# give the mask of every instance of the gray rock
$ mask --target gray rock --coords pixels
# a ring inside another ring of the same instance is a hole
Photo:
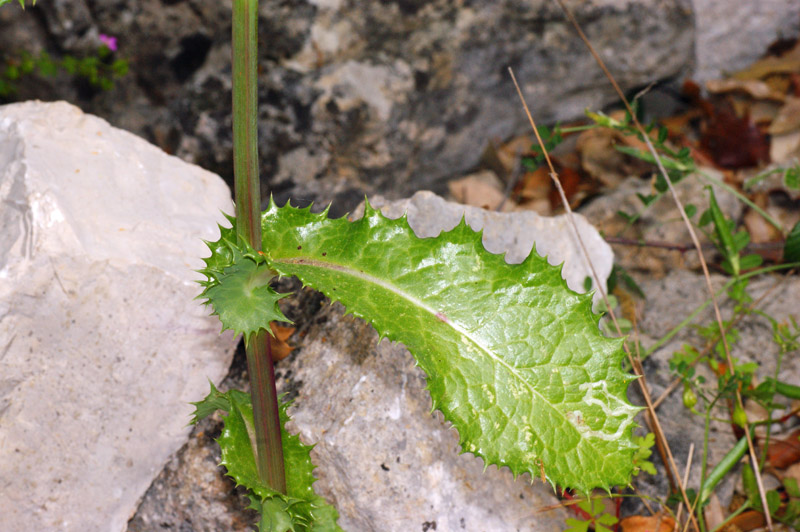
[[[430,415],[431,399],[425,388],[424,375],[405,348],[387,341],[377,345],[378,336],[371,327],[343,313],[342,306],[336,305],[323,310],[318,319],[321,324],[309,329],[296,356],[291,363],[292,378],[298,385],[298,396],[291,414],[303,441],[316,444],[311,458],[319,465],[317,488],[340,512],[339,524],[348,531],[461,530],[471,531],[488,530],[553,531],[563,530],[566,513],[563,509],[547,513],[538,513],[538,509],[558,503],[550,486],[524,475],[515,481],[509,471],[492,466],[485,470],[481,460],[471,455],[461,455],[456,432],[438,415]]]
[[[141,497],[165,462],[186,440],[189,403],[205,393],[208,379],[220,379],[229,367],[233,341],[231,334],[219,335],[219,323],[192,298],[199,292],[192,269],[202,267],[203,238],[213,238],[221,209],[231,210],[230,191],[217,176],[167,155],[141,139],[65,103],[31,102],[0,107],[0,336],[0,530],[122,531]]]
[[[660,279],[642,279],[641,286],[648,298],[640,326],[640,337],[643,347],[647,348],[670,331],[707,299],[707,290],[702,275],[686,271],[675,271]],[[667,436],[677,464],[682,472],[686,464],[690,444],[694,442],[695,450],[690,477],[689,487],[698,489],[701,470],[703,442],[703,417],[691,415],[683,406],[680,385],[656,411]],[[736,326],[740,333],[740,339],[731,344],[731,355],[741,363],[754,362],[760,366],[756,374],[758,383],[768,376],[774,376],[779,350],[773,339],[773,328],[764,316],[754,314],[744,318]],[[800,298],[800,281],[795,277],[765,276],[752,282],[749,290],[755,301],[767,294],[757,308],[778,321],[785,322],[791,317],[799,318],[797,302]],[[669,359],[688,342],[701,350],[705,342],[690,325],[645,360],[644,365],[653,398],[659,398],[675,376],[669,368]],[[710,429],[708,466],[713,468],[736,442],[729,423],[712,421]],[[787,354],[783,358],[779,379],[789,383],[800,383],[800,358]],[[642,477],[639,485],[646,494],[662,495],[668,491],[666,476],[660,475]],[[739,475],[728,475],[716,492],[723,507],[727,507]],[[710,305],[691,324],[705,326],[716,322]],[[729,319],[732,313],[733,303],[724,295],[719,301],[724,319]],[[698,373],[705,376],[712,389],[717,379],[707,367],[698,366]],[[712,279],[716,291],[729,279],[715,274]],[[724,419],[727,414],[724,404],[717,414]],[[776,418],[786,413],[778,409]],[[639,391],[635,385],[630,390]]]
[[[447,179],[474,167],[489,141],[529,129],[505,67],[513,66],[537,117],[542,123],[579,116],[586,107],[599,108],[615,99],[603,75],[558,8],[551,0],[486,2],[478,3],[317,1],[288,3],[272,0],[260,2],[259,105],[261,173],[278,198],[336,200],[337,209],[354,208],[365,190],[399,197],[425,187],[443,193]],[[108,118],[114,124],[142,135],[167,150],[231,179],[230,89],[230,5],[225,2],[134,0],[99,3],[86,0],[62,0],[29,10],[42,10],[46,35],[11,32],[27,14],[12,8],[0,21],[0,48],[14,50],[20,41],[33,48],[59,47],[52,52],[83,55],[96,45],[99,33],[119,36],[119,56],[131,58],[131,72],[112,93],[98,93],[64,76],[52,81],[24,84],[17,98],[57,96],[78,102],[86,109]],[[692,60],[693,31],[689,0],[593,0],[573,5],[578,20],[626,89],[678,74]]]
[[[791,39],[800,35],[800,4],[794,0],[761,0],[757,2],[739,2],[733,3],[728,0],[693,0],[695,16],[696,34],[696,64],[693,76],[700,81],[722,77],[727,73],[742,69],[761,57],[769,45],[779,39]]]

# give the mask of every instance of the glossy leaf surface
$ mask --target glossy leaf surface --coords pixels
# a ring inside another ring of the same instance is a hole
[[[354,222],[311,213],[309,209],[279,208],[272,203],[262,216],[263,254],[256,256],[281,275],[296,275],[304,284],[316,288],[374,326],[381,336],[404,343],[427,375],[433,404],[458,431],[462,449],[483,458],[486,463],[509,467],[514,474],[529,472],[536,479],[543,473],[551,483],[584,491],[628,483],[632,472],[634,415],[640,410],[627,402],[626,389],[633,377],[621,371],[621,340],[602,337],[598,327],[598,317],[591,312],[591,295],[572,293],[561,276],[561,268],[552,266],[534,250],[522,264],[508,265],[502,256],[486,252],[479,235],[463,223],[435,238],[417,239],[404,219],[390,220],[368,206],[364,218]],[[230,229],[224,229],[222,240],[230,239]]]

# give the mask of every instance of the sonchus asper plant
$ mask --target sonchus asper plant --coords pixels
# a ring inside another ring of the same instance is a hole
[[[404,343],[425,373],[433,404],[458,431],[462,449],[482,458],[485,463],[508,467],[515,475],[526,472],[537,478],[543,474],[551,484],[584,491],[629,483],[636,446],[631,440],[637,408],[628,403],[625,390],[634,377],[621,371],[622,340],[604,337],[598,327],[599,317],[591,312],[592,295],[575,293],[566,286],[560,267],[551,265],[533,249],[522,264],[507,264],[502,256],[486,252],[480,236],[464,222],[434,238],[416,238],[404,217],[392,221],[367,204],[364,217],[354,222],[290,206],[278,207],[272,201],[261,217],[262,251],[257,252],[238,238],[233,217],[229,228],[220,227],[220,240],[208,244],[212,252],[203,271],[207,278],[202,295],[227,328],[242,334],[247,342],[260,330],[269,331],[269,321],[286,321],[277,304],[284,295],[270,288],[274,277],[295,276],[373,325],[381,337]],[[309,465],[295,469],[286,457],[287,482],[309,486],[306,507],[318,499],[310,488],[313,476]],[[291,519],[292,497],[262,489],[256,492],[262,506],[277,498]],[[247,412],[230,399],[226,411],[246,416]],[[239,479],[223,450],[223,459],[233,476]],[[289,449],[300,441],[287,442],[284,432],[284,443]],[[308,512],[299,516],[308,523]],[[243,442],[252,456],[248,439]]]

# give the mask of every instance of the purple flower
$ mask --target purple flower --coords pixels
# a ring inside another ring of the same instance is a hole
[[[112,51],[117,51],[117,37],[111,36],[104,34],[99,34],[98,37],[101,42],[105,45]]]

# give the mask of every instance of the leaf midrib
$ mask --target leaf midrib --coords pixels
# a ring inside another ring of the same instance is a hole
[[[467,331],[448,317],[446,321],[439,318],[440,313],[421,300],[392,284],[359,270],[337,263],[301,257],[288,257],[279,259],[271,259],[275,263],[314,267],[333,270],[381,287],[404,299],[413,305],[423,309],[436,319],[449,326],[457,333],[465,337],[474,345],[488,356],[503,366],[535,396],[539,398],[561,417],[579,436],[582,441],[586,439],[569,420],[566,415],[534,388],[517,372],[515,368],[500,358],[491,350],[480,342]]]

